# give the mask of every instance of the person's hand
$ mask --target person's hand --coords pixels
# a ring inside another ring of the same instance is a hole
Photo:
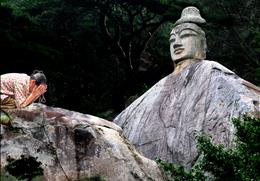
[[[36,87],[33,89],[33,93],[39,96],[43,94],[47,91],[47,85],[45,84],[40,84],[40,85]]]
[[[30,104],[34,102],[37,99],[43,94],[47,91],[47,85],[45,84],[40,84],[39,86],[35,86],[32,91],[31,93],[26,99],[20,106],[21,107],[25,107]]]
[[[47,85],[45,84],[41,84],[37,87],[37,91],[41,94],[40,95],[44,94],[47,90]]]

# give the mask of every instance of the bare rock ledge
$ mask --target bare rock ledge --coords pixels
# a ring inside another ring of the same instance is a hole
[[[97,117],[66,110],[58,108],[48,107],[41,104],[34,104],[24,109],[11,110],[11,114],[14,119],[13,124],[16,131],[6,126],[1,125],[1,172],[8,163],[7,160],[8,157],[16,160],[20,160],[22,155],[26,157],[30,156],[40,162],[43,169],[43,179],[49,181],[77,180],[95,176],[100,176],[107,181],[126,181],[147,180],[162,181],[163,177],[155,162],[146,158],[139,154],[126,138],[122,134],[121,128],[113,123]]]

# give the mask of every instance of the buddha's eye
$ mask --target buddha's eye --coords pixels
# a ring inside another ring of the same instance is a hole
[[[169,41],[170,43],[174,43],[176,39],[176,37],[172,36],[171,36]]]
[[[180,32],[180,38],[182,38],[190,36],[195,36],[198,34],[194,31],[189,29],[187,29]]]

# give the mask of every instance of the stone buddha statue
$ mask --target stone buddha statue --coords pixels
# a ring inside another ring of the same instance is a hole
[[[166,161],[181,164],[190,169],[195,164],[199,157],[196,146],[196,136],[202,134],[210,135],[214,144],[222,144],[227,147],[232,146],[234,135],[234,129],[230,119],[236,117],[246,114],[254,116],[260,117],[260,88],[246,81],[227,68],[217,62],[206,60],[206,41],[205,34],[199,26],[206,21],[201,17],[198,9],[194,7],[187,7],[182,12],[181,18],[176,21],[175,25],[170,34],[170,49],[171,57],[175,65],[174,72],[163,78],[119,114],[113,121],[121,126],[125,135],[137,148],[141,152],[147,157],[152,159],[159,158]]]
[[[205,35],[204,31],[196,24],[201,24],[206,22],[200,15],[199,10],[195,7],[186,7],[182,12],[181,19],[177,20],[170,34],[170,49],[171,57],[175,65],[175,69],[174,74],[179,73],[183,68],[192,63],[206,58],[206,50],[207,48]]]

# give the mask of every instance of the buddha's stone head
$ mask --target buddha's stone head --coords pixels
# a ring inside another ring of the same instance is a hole
[[[202,60],[206,58],[206,48],[207,48],[205,35],[204,31],[196,24],[205,23],[205,21],[200,15],[200,14],[199,10],[195,7],[186,7],[182,12],[181,18],[175,23],[175,25],[170,34],[170,49],[171,57],[175,64],[177,64],[182,61],[187,60]]]

